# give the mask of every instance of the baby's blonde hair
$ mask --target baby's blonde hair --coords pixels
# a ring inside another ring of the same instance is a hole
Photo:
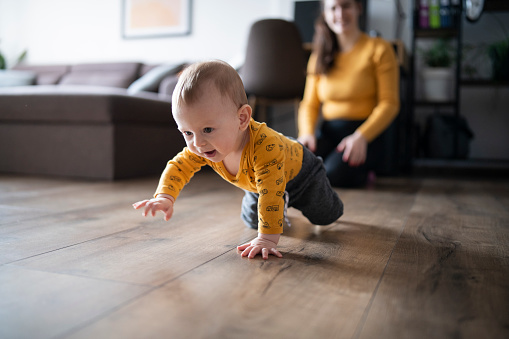
[[[200,62],[192,64],[185,69],[180,76],[172,96],[172,101],[173,111],[177,112],[182,105],[187,105],[195,103],[201,96],[203,85],[211,81],[223,97],[227,97],[232,100],[235,105],[239,108],[248,102],[244,87],[241,78],[235,69],[225,62],[218,60]]]

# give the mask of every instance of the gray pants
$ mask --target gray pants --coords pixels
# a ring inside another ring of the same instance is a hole
[[[327,177],[325,169],[321,158],[317,157],[305,147],[303,147],[303,161],[301,170],[297,176],[286,185],[286,193],[288,196],[288,206],[293,207],[301,211],[306,218],[313,224],[318,225],[327,225],[337,220],[343,213],[343,203],[331,186]],[[258,194],[246,190],[242,203],[241,218],[247,226],[257,230],[258,226]]]

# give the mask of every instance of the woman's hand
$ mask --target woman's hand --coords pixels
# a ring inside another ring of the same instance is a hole
[[[313,135],[304,135],[298,138],[298,140],[299,142],[308,148],[311,152],[315,152],[316,150],[316,137]]]
[[[366,139],[365,139],[360,132],[356,132],[346,137],[341,141],[337,147],[338,152],[343,152],[343,161],[347,162],[351,166],[355,167],[363,164],[366,160],[368,143]]]

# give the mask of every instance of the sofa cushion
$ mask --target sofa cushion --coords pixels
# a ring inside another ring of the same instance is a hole
[[[167,77],[162,80],[159,87],[158,92],[161,95],[166,95],[170,97],[171,97],[178,81],[178,77],[177,75],[172,77]]]
[[[58,84],[65,85],[89,85],[113,87],[127,88],[138,76],[141,65],[141,63],[132,63],[107,63],[85,64],[79,64],[71,66],[70,72],[64,75]]]
[[[150,64],[142,64],[140,68],[139,75],[140,77],[144,75],[151,70],[159,66],[160,65]]]
[[[151,69],[145,74],[131,84],[127,89],[128,93],[133,94],[138,93],[142,91],[157,92],[160,84],[162,80],[168,76],[177,74],[179,72],[183,69],[183,64],[164,64]]]
[[[50,85],[57,84],[60,80],[64,74],[65,74],[70,70],[70,66],[66,65],[57,65],[39,66],[17,65],[12,68],[15,70],[30,71],[36,73],[35,85]]]

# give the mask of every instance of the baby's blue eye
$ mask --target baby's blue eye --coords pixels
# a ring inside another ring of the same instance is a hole
[[[205,133],[211,133],[213,130],[213,128],[207,127],[208,128],[204,128],[203,131]]]
[[[192,132],[186,131],[184,131],[183,134],[187,136],[191,136],[192,134]]]

